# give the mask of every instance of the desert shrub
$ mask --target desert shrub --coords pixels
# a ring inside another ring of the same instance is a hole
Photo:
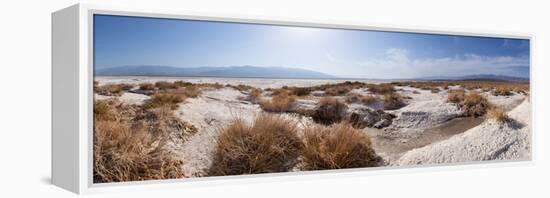
[[[155,89],[155,85],[154,85],[151,83],[143,83],[139,84],[139,89],[149,91],[149,90],[153,90]]]
[[[261,108],[265,111],[272,112],[289,112],[294,104],[296,100],[296,96],[290,96],[287,94],[280,94],[272,97],[271,101],[267,100],[261,101],[260,104]]]
[[[451,90],[448,92],[447,101],[453,103],[459,104],[460,103],[464,100],[465,96],[465,91],[461,89],[459,90]]]
[[[254,87],[247,85],[240,84],[236,86],[231,85],[229,86],[239,91],[249,91],[249,90],[254,88]]]
[[[430,88],[431,93],[439,93],[440,91],[440,89],[436,87],[432,87],[434,88]]]
[[[361,101],[362,97],[363,96],[357,93],[348,93],[347,95],[346,93],[345,99],[346,103],[356,103]]]
[[[339,85],[341,86],[333,86],[328,88],[324,90],[326,95],[335,96],[342,95],[347,93],[352,90],[351,89],[349,86]]]
[[[115,115],[112,109],[113,108],[108,100],[95,100],[94,103],[93,111],[94,115],[94,118],[100,120],[113,120],[115,119]]]
[[[497,87],[493,90],[491,91],[492,95],[497,96],[508,96],[512,95],[512,94],[511,90],[512,91],[510,87],[501,86]]]
[[[198,87],[210,88],[215,89],[220,89],[224,87],[224,85],[217,82],[215,83],[205,83],[197,84]]]
[[[300,156],[303,147],[303,143],[297,134],[298,129],[296,123],[276,115],[272,115],[262,114],[256,118],[251,126],[247,125],[243,120],[236,120],[219,130],[219,136],[217,140],[217,146],[214,153],[213,162],[209,170],[209,175],[231,175],[250,174],[280,172],[285,172],[290,170],[296,165],[298,156]]]
[[[191,86],[194,84],[190,82],[181,81],[183,80],[177,80],[179,81],[174,81],[174,83],[173,84],[177,87],[184,87]]]
[[[396,91],[393,85],[391,84],[386,83],[382,83],[380,84],[369,84],[367,85],[368,91],[369,91],[374,94],[378,94],[382,95],[394,93]]]
[[[290,94],[298,96],[306,96],[310,94],[313,90],[312,88],[308,87],[293,87],[291,88],[290,89]]]
[[[156,137],[147,132],[144,127],[130,127],[129,123],[122,121],[96,120],[94,126],[93,157],[93,178],[95,183],[103,183],[129,181],[152,180],[182,178],[184,175],[182,167],[182,161],[177,159],[174,154],[168,151],[164,146],[164,142],[165,138],[158,136]]]
[[[385,94],[384,97],[383,101],[384,103],[384,109],[389,110],[393,110],[398,109],[404,106],[405,106],[405,102],[403,100],[402,96],[396,93],[392,93],[390,94]]]
[[[174,94],[154,94],[150,99],[146,100],[142,107],[145,109],[149,109],[162,107],[166,106],[173,110],[178,108],[178,103],[185,101],[186,97],[182,95]]]
[[[96,93],[101,95],[112,96],[119,96],[122,94],[123,90],[129,90],[129,85],[125,84],[105,84],[107,85],[98,86],[95,90]],[[131,90],[131,87],[130,88]]]
[[[373,148],[369,137],[365,133],[353,128],[349,123],[340,123],[329,126],[312,126],[304,128],[305,147],[303,157],[303,168],[307,170],[339,169],[346,168],[373,167],[379,165],[381,158],[375,152]]]
[[[499,122],[504,123],[509,121],[510,119],[507,114],[505,110],[501,107],[499,107],[495,106],[495,107],[490,108],[488,112],[487,113],[488,118],[494,119]]]
[[[178,86],[176,84],[165,81],[158,81],[154,83],[156,84],[155,85],[159,90],[163,90],[174,89],[178,88]]]
[[[201,94],[201,90],[196,86],[188,86],[183,89],[183,94],[187,97],[195,98],[199,96]]]
[[[487,99],[478,93],[476,92],[469,92],[471,93],[467,94],[461,104],[462,107],[465,111],[465,116],[468,116],[477,117],[485,115],[485,114],[490,107],[490,104]]]
[[[325,125],[329,125],[338,122],[342,121],[345,117],[345,112],[347,108],[347,106],[343,103],[332,97],[322,97],[318,103],[316,108],[311,116],[315,122],[320,123]]]
[[[378,97],[370,95],[366,95],[368,96],[364,96],[361,98],[361,102],[366,105],[369,105],[375,103],[380,100]]]

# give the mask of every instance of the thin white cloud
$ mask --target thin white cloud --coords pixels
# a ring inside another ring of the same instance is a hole
[[[475,54],[471,54],[457,55],[452,57],[432,58],[411,58],[408,50],[399,48],[392,48],[387,50],[384,58],[368,60],[359,62],[355,62],[354,67],[349,67],[351,74],[345,76],[352,77],[385,78],[411,78],[431,76],[455,76],[484,74],[507,75],[514,75],[510,68],[517,67],[529,67],[529,57],[495,56],[483,56]],[[347,65],[353,66],[348,63]]]

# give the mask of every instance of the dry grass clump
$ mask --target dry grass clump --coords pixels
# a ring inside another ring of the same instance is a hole
[[[505,123],[509,121],[510,121],[510,119],[507,114],[505,110],[501,107],[495,106],[491,108],[490,108],[488,112],[487,113],[488,118],[494,119],[499,122],[501,123]]]
[[[231,175],[250,174],[280,172],[285,172],[290,170],[296,165],[298,157],[303,149],[303,143],[297,134],[298,130],[296,123],[275,115],[262,114],[258,116],[252,125],[247,125],[243,120],[236,120],[219,130],[219,136],[217,140],[217,146],[214,155],[213,162],[208,171],[209,175]]]
[[[240,84],[236,86],[230,85],[229,86],[239,91],[248,91],[252,89],[254,89],[254,87],[247,85]]]
[[[334,86],[327,88],[324,90],[326,95],[333,96],[335,96],[342,95],[347,93],[352,90],[351,89],[349,86],[342,85],[338,86]]]
[[[361,102],[366,105],[369,105],[377,102],[381,99],[379,97],[370,95],[366,95],[368,96],[364,96],[361,98]]]
[[[197,86],[203,88],[205,88],[220,89],[224,87],[224,85],[217,82],[215,83],[204,83],[194,84]]]
[[[346,105],[335,98],[331,97],[322,97],[318,103],[316,108],[311,116],[315,122],[323,124],[328,125],[339,122],[345,119],[345,112],[348,106]]]
[[[392,84],[384,83],[380,83],[382,84],[369,84],[367,85],[368,91],[369,91],[374,94],[384,95],[387,94],[391,94],[395,92],[397,92]]]
[[[144,111],[135,105],[125,105],[115,100],[95,101],[94,110],[94,122],[93,159],[94,163],[93,174],[94,182],[98,183],[163,179],[182,178],[184,174],[181,167],[182,161],[178,160],[174,154],[168,151],[165,145],[169,133],[159,131],[171,126],[172,120],[166,117],[158,118],[154,121],[147,121],[137,118],[149,111]],[[182,130],[191,130],[181,128]]]
[[[123,91],[127,91],[133,88],[133,85],[127,84],[105,84],[107,85],[97,86],[95,90],[95,91],[97,94],[109,96],[119,96],[121,95]]]
[[[182,95],[188,98],[195,98],[201,95],[202,93],[198,86],[194,85],[190,85],[192,86],[182,87],[181,87],[177,89],[169,91],[167,92],[171,94]]]
[[[193,84],[194,83],[187,82],[180,80],[176,81],[174,81],[173,84],[174,86],[179,87],[183,87],[192,86]]]
[[[355,93],[348,93],[347,95],[346,93],[345,99],[346,103],[355,103],[360,102],[363,97],[361,94]]]
[[[173,110],[178,108],[178,103],[184,102],[186,98],[185,96],[177,94],[154,94],[150,99],[146,100],[142,107],[145,109],[149,109],[162,107],[166,106]]]
[[[298,96],[306,96],[310,94],[314,89],[310,87],[290,87],[290,94]]]
[[[178,88],[178,86],[176,84],[165,81],[158,81],[154,83],[156,84],[155,85],[159,90],[163,90],[174,89]]]
[[[94,119],[103,120],[114,120],[116,119],[116,115],[115,114],[112,110],[112,105],[109,103],[112,103],[112,101],[106,100],[95,100],[94,102],[93,111],[94,115]]]
[[[165,149],[164,144],[164,138],[159,136],[155,137],[149,133],[143,127],[131,127],[128,122],[120,121],[96,120],[94,124],[94,145],[93,149],[94,165],[94,183],[100,183],[130,181],[151,180],[181,178],[185,175],[181,167],[182,161],[176,159],[175,155]]]
[[[392,93],[388,94],[385,94],[384,97],[383,101],[384,103],[384,109],[387,110],[393,110],[398,109],[406,105],[405,104],[405,103],[402,96],[396,93]]]
[[[465,91],[461,89],[457,90],[451,90],[448,92],[447,101],[453,103],[459,104],[460,103],[464,100],[465,96]]]
[[[500,87],[496,87],[493,91],[492,89],[492,95],[497,96],[508,96],[512,95],[512,89],[511,87],[503,86],[498,86]]]
[[[296,100],[296,96],[282,93],[281,93],[277,95],[274,95],[270,101],[268,100],[264,100],[260,102],[260,104],[261,108],[265,111],[272,112],[289,112],[294,104]]]
[[[472,92],[468,94],[467,94],[461,104],[462,107],[465,111],[465,116],[468,116],[477,117],[485,115],[485,114],[490,107],[491,106],[488,100],[477,92]]]
[[[147,91],[150,91],[155,89],[155,85],[151,83],[143,83],[139,84],[139,89]]]
[[[367,135],[358,130],[353,128],[349,123],[339,123],[328,127],[324,126],[315,126],[304,129],[305,146],[303,154],[303,168],[307,170],[339,169],[346,168],[373,167],[379,165],[381,158],[377,155],[372,147],[370,139]]]

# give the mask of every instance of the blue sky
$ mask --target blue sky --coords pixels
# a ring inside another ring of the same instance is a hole
[[[94,22],[94,57],[96,69],[101,68],[132,65],[156,65],[182,67],[219,67],[248,65],[267,67],[286,67],[307,69],[342,77],[351,77],[388,79],[395,78],[411,78],[431,76],[456,76],[482,74],[488,74],[529,77],[529,40],[442,35],[315,28],[216,22],[96,15]]]

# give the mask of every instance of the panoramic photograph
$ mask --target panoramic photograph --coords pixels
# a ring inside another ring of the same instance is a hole
[[[103,183],[311,171],[342,169],[397,168],[531,160],[530,41],[526,39],[327,28],[107,15],[95,14],[93,18],[93,66],[94,70],[93,139],[93,183]]]

